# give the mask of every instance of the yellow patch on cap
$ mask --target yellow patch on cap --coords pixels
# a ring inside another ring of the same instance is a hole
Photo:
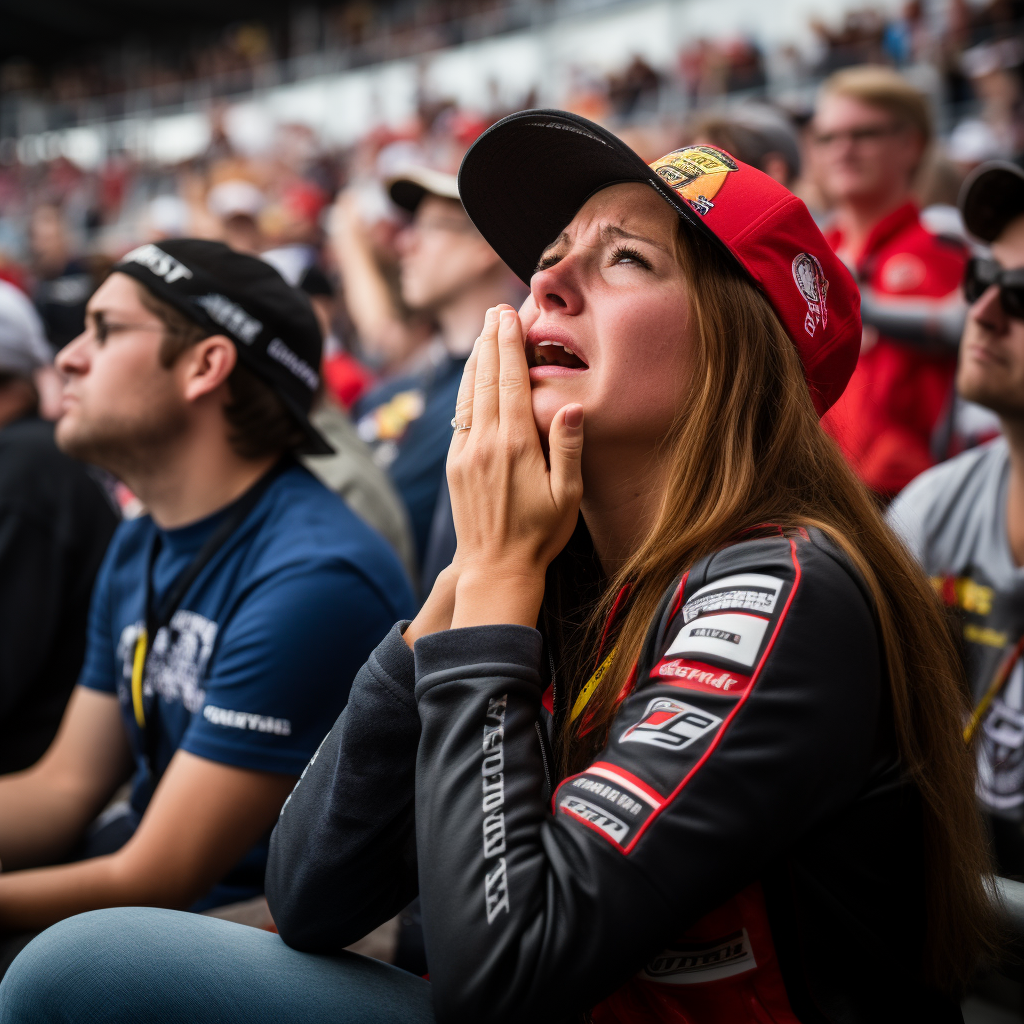
[[[649,165],[654,172],[702,215],[707,214],[714,205],[712,201],[724,182],[729,172],[737,170],[739,165],[727,154],[710,146],[692,146],[674,151],[660,158]]]

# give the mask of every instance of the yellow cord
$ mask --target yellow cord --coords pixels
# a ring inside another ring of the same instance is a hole
[[[143,679],[148,639],[147,630],[143,627],[137,637],[134,654],[132,677],[132,698],[136,722],[140,728],[145,728],[145,716],[143,700]]]
[[[583,711],[601,680],[608,670],[613,662],[617,652],[617,646],[615,646],[599,666],[581,690],[573,707],[570,720],[574,722]]]

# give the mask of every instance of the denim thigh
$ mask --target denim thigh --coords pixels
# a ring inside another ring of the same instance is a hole
[[[205,916],[152,908],[119,908],[91,912],[67,919],[41,933],[18,955],[0,986],[0,1024],[118,1024],[186,1022],[190,1024],[264,1024],[434,1024],[429,983],[384,963],[349,953],[326,957],[292,950],[276,934]]]

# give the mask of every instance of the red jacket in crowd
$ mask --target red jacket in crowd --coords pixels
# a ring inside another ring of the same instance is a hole
[[[932,354],[882,336],[863,352],[845,393],[822,421],[863,481],[877,493],[891,497],[935,461],[931,449],[932,433],[951,400],[956,361],[954,355]],[[933,235],[921,224],[916,206],[909,201],[876,224],[856,264],[857,278],[881,296],[945,298],[960,285],[968,252],[959,241]],[[838,251],[844,239],[836,228],[825,235],[833,249]]]

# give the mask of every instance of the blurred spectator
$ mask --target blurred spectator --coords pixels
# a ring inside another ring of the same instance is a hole
[[[180,240],[142,246],[128,254],[89,302],[88,330],[60,353],[59,366],[69,379],[57,439],[60,446],[117,474],[143,502],[150,514],[121,525],[112,542],[93,593],[85,664],[55,741],[35,767],[0,780],[0,922],[11,932],[0,966],[39,928],[73,913],[104,906],[136,904],[203,909],[253,897],[261,892],[268,839],[281,804],[344,704],[354,673],[394,621],[412,612],[412,595],[401,567],[387,545],[292,457],[296,451],[329,452],[330,448],[308,420],[320,360],[321,336],[309,304],[268,265],[214,241]],[[131,800],[95,817],[131,774]]]
[[[799,177],[801,168],[799,139],[795,129],[785,115],[771,107],[749,104],[699,117],[690,130],[693,145],[709,144],[725,150],[742,161],[757,168],[788,187]]]
[[[221,240],[236,251],[256,255],[265,248],[265,243],[259,224],[259,218],[265,204],[263,194],[256,186],[246,180],[230,179],[214,185],[207,198],[207,209],[219,224]]]
[[[48,339],[55,348],[60,349],[84,330],[84,314],[86,303],[97,284],[85,261],[73,255],[68,229],[61,211],[57,206],[43,204],[37,207],[32,214],[30,229],[30,244],[32,256],[32,269],[36,279],[36,286],[32,297],[45,325]]]
[[[911,483],[892,504],[888,518],[931,577],[941,599],[958,613],[962,630],[965,665],[975,708],[966,736],[976,740],[979,797],[989,822],[999,874],[1024,876],[1024,632],[1024,172],[1010,163],[983,165],[966,184],[961,205],[967,227],[973,235],[991,245],[991,258],[973,259],[964,286],[971,304],[960,353],[956,384],[960,395],[995,412],[1001,421],[1003,436],[926,472]]]
[[[962,277],[967,252],[959,241],[931,235],[921,224],[911,189],[933,135],[926,99],[896,72],[886,68],[867,66],[840,71],[823,84],[814,118],[813,158],[820,189],[834,203],[835,219],[826,238],[863,284],[880,297],[943,299],[954,295]],[[908,481],[935,462],[931,441],[942,416],[950,410],[955,359],[946,348],[932,351],[882,335],[867,325],[859,364],[842,398],[823,419],[823,426],[834,436],[862,480],[882,498],[892,498]]]
[[[411,170],[390,185],[394,201],[414,215],[401,240],[401,295],[410,308],[431,313],[439,325],[429,364],[419,373],[387,382],[372,390],[354,409],[359,435],[373,448],[376,463],[386,469],[409,510],[418,558],[423,559],[451,436],[451,422],[463,367],[482,326],[487,308],[517,299],[522,288],[472,224],[459,201],[456,177],[427,168]],[[386,294],[382,282],[377,293]]]
[[[0,280],[0,774],[21,770],[35,763],[53,739],[82,664],[89,599],[95,576],[117,521],[113,506],[83,466],[56,449],[52,425],[38,416],[38,394],[34,378],[53,360],[40,320],[30,301],[15,287]]]

